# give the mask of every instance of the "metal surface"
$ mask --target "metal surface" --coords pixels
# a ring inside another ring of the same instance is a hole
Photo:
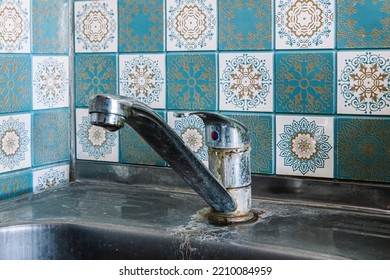
[[[340,181],[325,179],[301,178],[297,177],[260,175],[252,174],[252,197],[270,200],[285,201],[305,205],[315,205],[335,208],[352,209],[355,211],[359,211],[379,213],[390,215],[390,184],[380,184],[376,183]],[[171,168],[125,164],[91,161],[77,160],[77,178],[80,180],[96,180],[129,184],[156,185],[163,187],[168,186],[171,188],[186,189],[188,185]]]
[[[100,126],[112,131],[122,128],[125,122],[139,133],[160,156],[209,204],[216,215],[213,221],[222,216],[227,218],[219,221],[221,223],[233,218],[230,222],[242,222],[253,218],[253,214],[249,212],[251,208],[250,185],[250,167],[249,148],[250,140],[249,133],[243,125],[231,119],[216,114],[206,113],[194,113],[204,120],[206,128],[210,135],[206,136],[206,143],[214,150],[224,149],[224,153],[212,153],[220,158],[210,162],[215,165],[210,167],[211,173],[185,144],[182,140],[164,120],[148,106],[134,99],[120,96],[98,95],[91,99],[89,109],[92,124]],[[227,177],[237,178],[228,182]],[[217,136],[211,138],[211,133]],[[229,191],[234,188],[233,192]]]
[[[214,226],[207,223],[205,217],[208,209],[202,200],[194,193],[188,193],[188,189],[175,188],[165,185],[128,185],[105,182],[84,181],[72,183],[68,186],[45,191],[41,193],[24,195],[0,203],[0,259],[212,259],[390,259],[390,215],[371,214],[317,207],[302,206],[284,201],[278,203],[257,199],[253,199],[253,207],[262,217],[257,223],[233,225],[224,227]]]

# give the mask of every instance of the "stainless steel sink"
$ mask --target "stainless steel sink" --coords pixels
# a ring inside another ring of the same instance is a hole
[[[207,206],[193,193],[185,189],[173,188],[151,185],[124,185],[105,182],[85,181],[77,181],[67,186],[36,194],[31,194],[0,203],[0,259],[341,259],[390,259],[390,219],[388,215],[377,213],[369,213],[277,201],[254,199],[252,204],[261,217],[254,223],[221,227],[208,224],[204,215]]]

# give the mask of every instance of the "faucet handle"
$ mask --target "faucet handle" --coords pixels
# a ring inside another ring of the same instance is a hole
[[[193,112],[188,115],[195,115],[201,118],[205,124],[206,132],[206,145],[211,148],[220,149],[228,149],[241,148],[250,145],[250,135],[247,128],[241,123],[231,118],[214,113],[206,112]]]

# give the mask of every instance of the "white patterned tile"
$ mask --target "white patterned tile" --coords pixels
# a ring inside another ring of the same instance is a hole
[[[111,132],[106,130],[101,127],[91,125],[90,121],[90,117],[87,109],[76,109],[76,155],[77,159],[94,160],[100,161],[119,162],[119,141],[118,132]]]
[[[69,107],[69,58],[66,56],[34,56],[32,60],[33,66],[33,110],[41,109],[45,109],[65,107]]]
[[[236,111],[273,112],[273,53],[255,53],[220,53],[219,56],[219,109],[221,110]]]
[[[166,26],[167,42],[167,51],[182,51],[205,50],[217,50],[217,0],[184,0],[180,1],[174,0],[167,0],[166,4],[167,18]]]
[[[338,64],[337,67],[337,113],[342,114],[351,114],[386,115],[390,115],[390,51],[346,51],[344,52],[338,52],[337,57]]]
[[[0,173],[21,169],[31,167],[31,114],[19,114],[21,115],[1,116],[0,119]]]
[[[34,171],[33,174],[33,191],[36,192],[48,189],[54,187],[63,185],[69,182],[69,165],[63,165],[59,166],[54,166],[52,167]]]
[[[79,1],[74,3],[75,21],[75,51],[80,53],[83,52],[116,52],[118,49],[118,25],[117,2],[116,0],[109,0],[105,1]]]
[[[0,2],[0,52],[5,53],[30,53],[30,35],[31,23],[30,19],[31,11],[30,0],[21,0],[17,1],[13,0],[5,0]]]
[[[276,173],[284,175],[309,176],[316,177],[324,177],[333,178],[334,174],[334,121],[333,117],[317,117],[294,115],[283,115],[281,116],[276,116]]]
[[[168,112],[168,123],[181,138],[184,142],[201,161],[208,167],[208,147],[206,146],[205,131],[205,126],[203,121],[197,116],[193,116],[177,117],[174,112]]]
[[[275,5],[275,23],[276,49],[315,49],[334,48],[335,44],[335,0],[324,1],[320,0],[276,0]]]
[[[165,109],[166,105],[166,75],[165,54],[144,54],[142,55],[120,55],[119,58],[120,84],[120,95],[134,98],[153,108],[160,109]]]

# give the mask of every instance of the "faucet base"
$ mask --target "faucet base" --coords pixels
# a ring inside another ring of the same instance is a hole
[[[258,214],[254,212],[249,211],[243,215],[235,215],[233,216],[225,215],[221,213],[217,213],[211,210],[208,214],[207,216],[210,223],[216,225],[226,225],[243,223],[247,223],[256,222],[258,219]]]

